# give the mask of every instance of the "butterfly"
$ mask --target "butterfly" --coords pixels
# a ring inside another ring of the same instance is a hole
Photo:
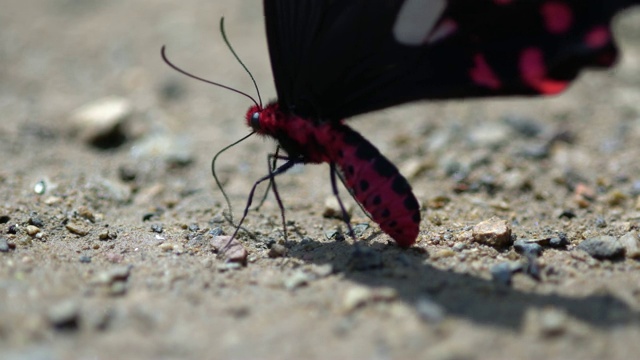
[[[611,20],[619,11],[640,2],[640,0],[264,0],[266,32],[278,100],[265,106],[253,105],[246,114],[246,122],[256,133],[274,139],[287,154],[286,162],[269,174],[269,180],[296,164],[329,163],[334,188],[337,173],[354,197],[382,229],[402,247],[408,247],[416,242],[421,218],[419,204],[408,182],[393,164],[368,141],[344,122],[345,118],[420,99],[450,99],[494,96],[551,95],[564,91],[585,67],[612,67],[618,55],[611,28]]]

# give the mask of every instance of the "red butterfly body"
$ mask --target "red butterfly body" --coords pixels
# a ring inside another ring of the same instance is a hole
[[[247,112],[247,122],[257,133],[274,138],[288,154],[289,163],[284,170],[294,163],[330,163],[332,170],[339,168],[349,190],[385,232],[403,247],[412,245],[418,235],[420,216],[418,203],[407,182],[393,165],[370,143],[344,123],[344,118],[419,99],[449,99],[470,97],[555,94],[565,89],[584,67],[608,67],[614,64],[617,54],[610,27],[611,18],[619,11],[640,1],[634,0],[264,0],[268,44],[279,101],[262,108],[256,105]]]
[[[377,149],[359,134],[342,122],[314,121],[281,111],[278,103],[273,103],[262,109],[256,106],[249,109],[246,119],[248,124],[259,134],[274,137],[289,155],[289,161],[305,163],[327,163],[337,165],[343,176],[346,185],[357,200],[386,233],[390,235],[399,245],[407,247],[413,244],[418,234],[420,219],[419,205],[408,183],[395,166],[379,153]]]

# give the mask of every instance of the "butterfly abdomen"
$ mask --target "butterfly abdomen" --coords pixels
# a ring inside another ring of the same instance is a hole
[[[408,183],[395,166],[388,160],[369,142],[358,133],[341,122],[312,120],[286,113],[281,110],[276,102],[262,109],[254,107],[247,113],[247,121],[259,134],[275,138],[291,158],[298,159],[305,163],[333,163],[340,169],[346,185],[355,198],[380,226],[382,230],[393,238],[400,246],[407,247],[414,243],[419,232],[420,214],[419,205]],[[251,121],[257,111],[259,119]]]
[[[369,142],[358,133],[345,125],[341,124],[331,126],[330,131],[332,136],[331,159],[341,170],[347,186],[355,197],[367,211],[384,232],[390,235],[400,246],[407,247],[414,243],[418,235],[420,219],[420,212],[419,205],[406,179],[401,175],[396,167],[388,160]]]

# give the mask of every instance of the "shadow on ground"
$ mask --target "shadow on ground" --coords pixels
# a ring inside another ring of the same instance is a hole
[[[613,296],[606,294],[583,297],[570,297],[553,294],[548,295],[525,292],[491,281],[465,274],[440,270],[425,263],[429,256],[424,250],[416,248],[401,249],[392,244],[368,243],[361,241],[354,245],[346,241],[336,241],[329,243],[306,240],[302,242],[289,241],[286,245],[289,249],[289,256],[320,265],[329,263],[333,266],[334,272],[342,274],[348,279],[370,287],[390,287],[396,290],[400,299],[412,305],[425,298],[432,300],[444,308],[447,314],[466,319],[481,324],[513,329],[521,328],[527,309],[553,307],[564,311],[568,314],[589,324],[603,328],[632,323],[640,323],[640,314]]]

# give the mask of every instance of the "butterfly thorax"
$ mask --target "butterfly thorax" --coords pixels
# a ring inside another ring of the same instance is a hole
[[[305,118],[288,112],[282,111],[278,103],[272,103],[264,107],[254,106],[249,109],[246,116],[247,124],[258,134],[274,138],[290,157],[300,159],[306,163],[316,163],[329,162],[334,157],[332,143],[336,141],[337,136],[344,132],[344,125],[340,122],[323,122]]]

